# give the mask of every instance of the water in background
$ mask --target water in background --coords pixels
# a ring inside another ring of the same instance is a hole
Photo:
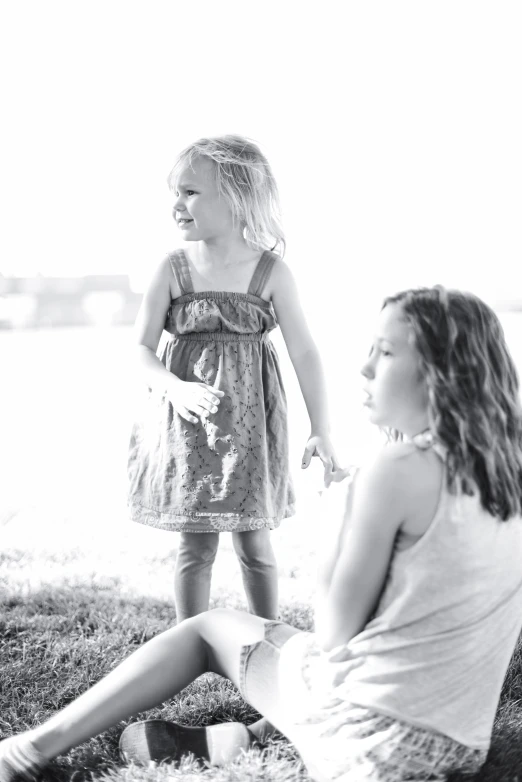
[[[101,327],[0,331],[0,351],[3,381],[1,388],[0,429],[1,434],[0,463],[2,490],[0,502],[0,537],[11,527],[14,519],[27,518],[26,533],[50,540],[55,536],[85,528],[105,538],[126,523],[126,461],[128,438],[137,401],[137,384],[132,375],[132,333],[130,327]],[[378,434],[367,422],[362,400],[359,368],[369,348],[366,332],[351,331],[346,339],[319,338],[328,381],[336,446],[342,463],[357,462],[364,453],[378,442]],[[313,501],[320,489],[321,471],[316,459],[305,474],[300,468],[301,456],[310,428],[298,384],[280,335],[276,333],[273,337],[281,359],[289,406],[292,466],[299,500],[299,514],[304,515],[317,512]],[[522,314],[506,313],[501,316],[509,344],[518,368],[522,373]]]

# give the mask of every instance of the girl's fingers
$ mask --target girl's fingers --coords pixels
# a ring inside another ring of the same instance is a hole
[[[302,468],[305,469],[309,466],[312,457],[315,450],[315,445],[307,444],[304,451],[302,461]]]
[[[345,468],[341,468],[335,465],[332,471],[326,476],[325,474],[325,487],[327,488],[333,484],[331,483],[340,483],[344,481],[347,477],[351,476],[353,471],[351,467]]]
[[[210,414],[208,410],[201,405],[203,404],[193,405],[192,411],[194,414],[200,418],[207,418]]]
[[[204,401],[202,401],[197,409],[195,407],[194,412],[203,420],[208,419],[213,413],[217,412],[218,408],[209,404]]]
[[[200,405],[206,409],[211,413],[213,413],[217,412],[219,403],[215,403],[211,400],[208,398],[204,398],[204,399],[200,401]]]
[[[333,462],[331,458],[322,456],[321,458],[323,463],[325,475],[332,472],[333,470]]]
[[[217,402],[222,397],[223,397],[225,392],[215,388],[211,386],[205,385],[205,390],[209,393],[211,397],[217,397]]]
[[[189,411],[186,407],[181,407],[177,409],[177,411],[180,416],[186,420],[191,423],[198,423],[198,419],[194,416]]]
[[[324,468],[324,484],[327,489],[330,484],[331,480],[333,471],[333,465],[331,457],[326,459],[322,457]]]
[[[331,475],[330,482],[334,482],[338,483],[341,482],[351,475],[353,471],[351,467],[343,468],[343,469],[339,468],[334,471]]]

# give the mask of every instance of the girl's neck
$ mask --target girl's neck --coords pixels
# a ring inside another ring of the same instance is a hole
[[[409,433],[403,432],[403,435],[406,441],[413,441],[415,438],[427,435],[430,431],[430,427],[426,427],[416,430],[415,432]]]
[[[259,251],[254,250],[248,246],[242,237],[225,237],[222,239],[211,241],[213,242],[203,241],[197,242],[193,250],[189,251],[192,258],[195,262],[204,266],[220,267],[224,268],[238,265],[245,262],[251,261],[259,257]]]
[[[430,430],[429,417],[427,412],[423,410],[419,410],[411,416],[409,421],[403,426],[398,427],[404,438],[411,441],[415,437],[425,433]]]

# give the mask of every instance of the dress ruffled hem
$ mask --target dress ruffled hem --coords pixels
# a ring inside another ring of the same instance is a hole
[[[253,514],[199,513],[170,513],[144,507],[137,503],[129,502],[130,517],[132,521],[167,531],[181,531],[193,533],[202,533],[238,531],[239,532],[256,530],[265,528],[272,529],[278,528],[283,520],[295,515],[295,506],[291,503],[280,517],[260,517]]]

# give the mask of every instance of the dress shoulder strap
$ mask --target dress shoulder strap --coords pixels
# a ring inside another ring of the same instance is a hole
[[[248,293],[260,297],[265,287],[275,263],[279,256],[272,252],[267,250],[262,255],[256,267],[249,286]]]
[[[172,270],[180,291],[181,296],[195,292],[194,291],[193,284],[187,259],[183,250],[180,249],[173,252],[168,256]]]

